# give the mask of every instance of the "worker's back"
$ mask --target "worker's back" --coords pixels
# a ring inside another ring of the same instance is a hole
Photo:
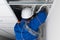
[[[14,28],[16,36],[16,40],[37,40],[39,34],[38,31],[40,25],[45,22],[45,20],[47,16],[46,12],[45,11],[41,11],[37,14],[36,15],[33,19],[31,19],[29,23],[26,24],[26,20],[23,19],[23,21],[22,19],[20,23],[16,23],[15,28]],[[26,25],[27,25],[27,26],[26,27]]]

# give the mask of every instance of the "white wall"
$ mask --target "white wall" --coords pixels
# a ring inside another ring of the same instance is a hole
[[[7,3],[6,0],[0,0],[0,35],[11,38],[13,39],[14,37],[14,26],[17,21],[17,20],[13,12]]]
[[[60,40],[60,0],[54,0],[53,6],[52,7],[49,13],[48,17],[46,21],[47,21],[47,40]]]

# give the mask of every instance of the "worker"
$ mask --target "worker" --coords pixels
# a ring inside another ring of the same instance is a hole
[[[21,16],[22,17],[21,21],[20,21],[17,23],[16,24],[14,28],[14,29],[16,40],[38,40],[38,37],[39,33],[38,32],[39,28],[41,25],[42,24],[45,22],[47,15],[46,8],[44,8],[42,7],[40,11],[38,13],[34,14],[31,9],[32,8],[25,7],[27,8],[22,9]]]

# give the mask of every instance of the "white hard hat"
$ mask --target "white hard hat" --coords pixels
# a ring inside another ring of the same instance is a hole
[[[31,16],[32,18],[33,12],[31,9],[32,8],[24,8],[22,11],[21,17],[25,19],[29,19]]]

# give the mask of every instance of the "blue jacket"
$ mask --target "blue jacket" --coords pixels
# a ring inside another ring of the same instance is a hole
[[[20,23],[16,23],[15,28],[14,26],[15,35],[16,33],[15,37],[16,35],[16,40],[37,40],[38,36],[36,35],[32,35],[32,34],[28,32],[29,31],[24,28],[26,27],[25,22],[27,20],[21,20],[21,22]],[[41,11],[38,13],[37,14],[33,19],[29,20],[31,21],[27,24],[28,26],[28,27],[36,32],[38,32],[38,28],[39,28],[41,24],[45,22],[47,15],[45,11]]]

